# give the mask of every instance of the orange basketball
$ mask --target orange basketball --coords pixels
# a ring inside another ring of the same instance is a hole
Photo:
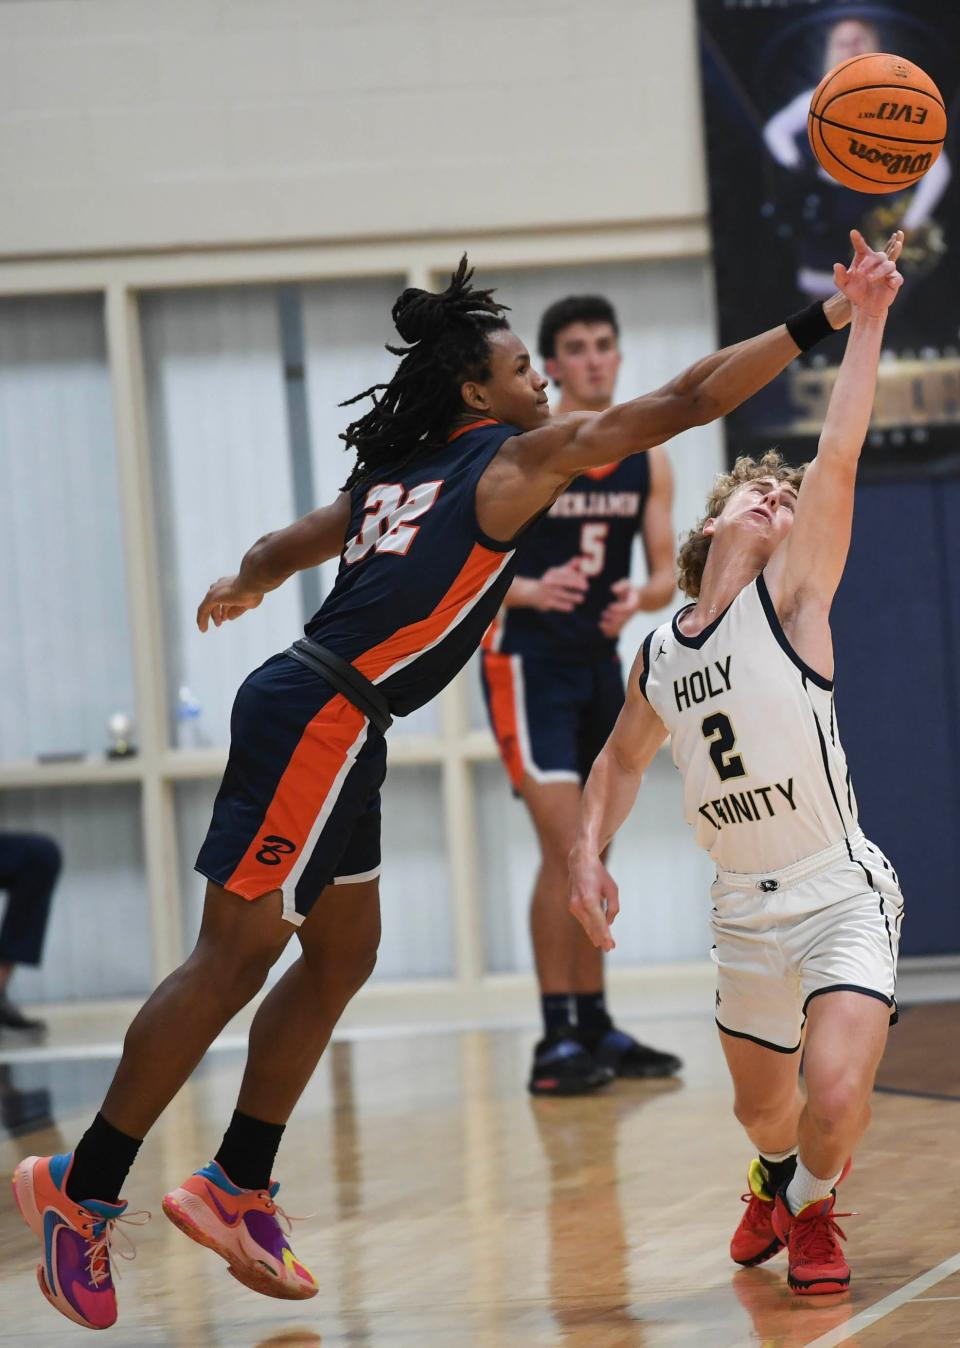
[[[916,183],[939,157],[946,133],[946,114],[943,99],[936,85],[924,71],[901,56],[875,53],[857,56],[840,63],[826,75],[812,96],[808,121],[808,134],[812,150],[823,169],[842,185],[863,193],[889,193]]]

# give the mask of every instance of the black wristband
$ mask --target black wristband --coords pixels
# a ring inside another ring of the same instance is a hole
[[[785,322],[789,334],[802,352],[806,352],[835,331],[826,316],[823,302],[817,301],[806,308],[788,317]]]

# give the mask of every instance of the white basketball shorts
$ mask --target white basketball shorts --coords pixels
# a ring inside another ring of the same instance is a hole
[[[879,999],[891,1008],[891,1024],[896,1020],[895,979],[903,900],[895,871],[882,853],[859,832],[848,839],[779,871],[753,875],[720,871],[711,889],[713,941],[712,958],[718,967],[716,1018],[720,1031],[783,1053],[796,1053],[800,1047],[807,1008],[813,998],[833,990],[851,990]]]

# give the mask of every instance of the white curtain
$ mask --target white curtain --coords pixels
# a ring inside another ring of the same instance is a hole
[[[497,287],[498,297],[511,306],[510,323],[527,344],[537,367],[543,368],[536,347],[540,315],[551,302],[570,294],[603,294],[612,301],[619,317],[623,358],[616,396],[624,400],[657,387],[716,346],[708,267],[700,259],[516,271],[484,271],[479,280]],[[694,844],[682,816],[679,780],[666,754],[660,754],[647,775],[636,811],[618,835],[611,864],[624,902],[612,962],[630,964],[704,958],[707,951],[707,891],[713,869]],[[476,767],[480,877],[489,970],[505,971],[532,967],[527,912],[538,859],[536,840],[523,803],[513,801],[500,763]],[[722,468],[722,444],[717,426],[694,429],[667,444],[675,479],[674,524],[678,535],[696,521],[714,474]],[[662,614],[639,615],[624,630],[620,646],[626,673],[645,634],[683,602],[679,596]],[[486,726],[476,658],[467,670],[472,724]],[[637,548],[635,575],[643,576],[642,552]]]
[[[0,301],[0,575],[0,607],[4,636],[0,644],[0,758],[26,759],[40,753],[101,752],[109,745],[105,722],[113,711],[134,709],[116,453],[101,300],[84,297]]]
[[[91,296],[0,301],[0,610],[5,638],[0,643],[0,756],[7,760],[62,753],[101,753],[108,746],[107,719],[114,711],[135,712],[116,451],[101,299]],[[42,966],[18,970],[10,990],[15,998],[43,1001],[142,993],[149,984],[151,951],[144,882],[137,786],[99,787],[0,792],[0,829],[43,832],[55,839],[64,854],[64,869],[55,894]],[[124,932],[123,954],[103,938],[103,932]]]
[[[19,966],[10,987],[14,1000],[68,1001],[79,998],[102,998],[145,994],[153,985],[149,915],[146,893],[139,807],[138,785],[104,785],[95,787],[55,788],[0,792],[0,829],[43,833],[52,837],[62,850],[64,866],[54,895],[42,964],[37,969]]]
[[[245,550],[265,532],[289,524],[295,516],[275,290],[264,286],[147,294],[141,307],[151,449],[153,456],[166,635],[171,742],[226,744],[229,740],[229,713],[237,687],[251,670],[299,636],[304,618],[298,586],[292,581],[266,596],[260,608],[204,636],[197,630],[194,613],[210,582],[236,571]],[[183,687],[202,710],[195,719],[177,724],[178,693]]]

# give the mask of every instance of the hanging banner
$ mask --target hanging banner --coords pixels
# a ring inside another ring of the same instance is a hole
[[[862,476],[960,473],[960,155],[956,151],[960,114],[960,6],[931,0],[878,4],[807,0],[698,0],[705,128],[720,340],[725,345],[754,334],[787,314],[833,292],[832,263],[850,260],[849,230],[857,226],[874,246],[881,246],[897,227],[908,235],[900,266],[906,281],[888,322],[873,420],[864,453]],[[943,153],[917,185],[885,195],[862,194],[838,184],[817,165],[807,139],[807,115],[812,93],[826,72],[844,60],[870,52],[892,52],[921,66],[939,86],[947,109],[948,131]],[[794,462],[813,456],[845,339],[836,336],[793,364],[781,378],[726,419],[728,458],[777,446]]]

